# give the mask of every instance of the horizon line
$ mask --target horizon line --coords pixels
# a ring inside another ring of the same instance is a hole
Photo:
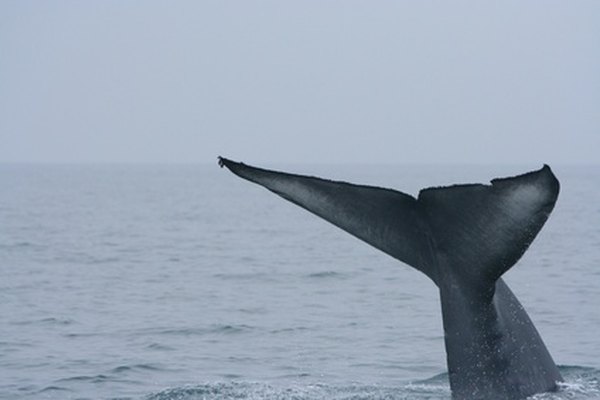
[[[277,165],[344,165],[367,166],[394,165],[444,165],[467,166],[483,166],[487,165],[492,166],[515,166],[537,164],[541,165],[546,164],[558,166],[600,166],[600,162],[588,161],[561,161],[557,162],[547,161],[484,161],[415,161],[304,161],[258,161],[249,161],[248,164]],[[88,160],[82,161],[8,161],[0,160],[0,165],[60,165],[67,166],[71,165],[102,166],[118,165],[127,166],[180,166],[209,165],[213,164],[217,165],[217,159],[215,156],[215,161],[125,161],[92,161]],[[246,162],[241,160],[235,160],[241,162]]]

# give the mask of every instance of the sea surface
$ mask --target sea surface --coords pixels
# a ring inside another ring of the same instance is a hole
[[[423,275],[271,193],[214,165],[0,165],[0,399],[143,399],[152,400],[233,399],[431,399],[450,399],[439,300],[435,286]],[[552,166],[561,183],[561,193],[555,211],[525,256],[504,277],[530,314],[566,380],[558,393],[539,395],[535,399],[600,399],[600,166]],[[274,165],[279,169],[349,181],[395,188],[416,196],[420,188],[455,183],[483,182],[536,169],[542,165],[507,166],[389,165]]]

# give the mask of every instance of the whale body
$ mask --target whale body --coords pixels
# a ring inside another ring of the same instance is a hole
[[[522,399],[537,393],[555,391],[562,378],[558,369],[527,313],[501,277],[509,269],[520,259],[548,218],[558,197],[559,183],[549,166],[517,176],[492,180],[490,184],[466,184],[423,189],[416,198],[395,190],[354,184],[263,169],[219,157],[219,166],[226,167],[238,176],[258,184],[317,215],[382,251],[424,273],[437,285],[440,294],[449,380],[453,399],[511,400]]]

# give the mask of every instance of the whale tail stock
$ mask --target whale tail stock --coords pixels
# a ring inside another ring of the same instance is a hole
[[[440,289],[450,383],[454,399],[518,399],[536,393],[555,389],[561,376],[535,328],[521,305],[500,277],[515,264],[527,249],[548,218],[558,197],[559,182],[546,164],[539,170],[512,177],[492,180],[490,184],[470,184],[422,189],[417,198],[395,190],[347,183],[262,169],[219,157],[219,165],[227,167],[236,175],[258,184],[317,215],[384,252],[426,274]]]

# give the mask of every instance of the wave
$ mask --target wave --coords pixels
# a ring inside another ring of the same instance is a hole
[[[255,382],[223,382],[211,383],[167,389],[147,396],[144,400],[212,400],[228,398],[238,399],[315,400],[388,400],[392,399],[401,400],[451,400],[447,373],[443,373],[421,381],[416,381],[395,387],[376,385],[362,385],[358,384],[346,385],[311,384],[277,385]],[[559,392],[539,394],[531,397],[530,400],[583,400],[600,398],[600,370],[595,368],[576,366],[559,366],[566,382],[559,384]]]
[[[138,335],[142,334],[151,335],[182,336],[199,336],[220,334],[224,335],[245,333],[253,331],[257,328],[244,324],[211,324],[207,326],[197,327],[188,327],[174,328],[170,327],[166,328],[158,328],[148,329],[137,332]]]
[[[83,382],[87,382],[96,384],[100,383],[109,382],[114,379],[110,375],[102,374],[98,374],[96,375],[81,375],[64,378],[57,380],[56,383],[64,383]]]
[[[345,275],[339,272],[333,271],[323,271],[319,272],[311,273],[305,276],[308,278],[317,279],[322,278],[320,279],[327,278],[334,278],[339,279],[345,277]]]
[[[75,324],[74,323],[73,319],[63,318],[48,317],[46,318],[37,319],[31,320],[17,321],[11,324],[19,326],[38,325],[56,325],[63,326]]]
[[[133,372],[144,371],[163,371],[165,368],[152,364],[136,364],[134,365],[122,365],[114,368],[109,372],[112,374],[121,374]]]
[[[396,388],[377,386],[362,386],[358,385],[346,386],[332,386],[321,384],[279,387],[260,383],[215,383],[188,387],[169,389],[147,397],[146,400],[194,400],[201,399],[206,400],[230,398],[237,399],[266,399],[289,400],[338,400],[361,399],[367,400],[386,399],[448,399],[450,395],[449,388],[442,388],[432,387],[424,389],[417,389],[404,387]],[[418,397],[419,392],[425,393],[424,397]]]

